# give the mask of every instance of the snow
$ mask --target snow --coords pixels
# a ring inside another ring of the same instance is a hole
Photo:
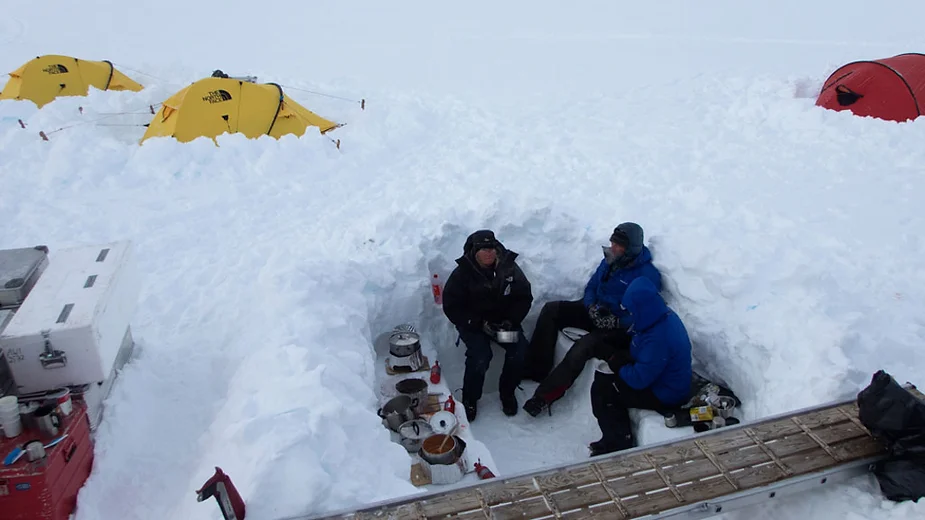
[[[195,0],[159,2],[157,10],[93,0],[55,7],[20,2],[0,19],[0,71],[12,71],[33,56],[55,52],[111,61],[148,87],[140,93],[92,92],[88,97],[60,99],[38,111],[30,103],[0,102],[0,162],[3,173],[0,248],[47,244],[53,252],[76,245],[132,239],[145,280],[132,329],[140,346],[114,387],[97,438],[94,472],[80,494],[77,519],[219,519],[218,507],[196,502],[194,491],[221,465],[248,503],[248,519],[274,519],[356,506],[420,491],[408,482],[409,457],[376,416],[383,390],[374,340],[400,322],[415,322],[440,359],[449,391],[461,387],[463,348],[429,294],[431,271],[446,279],[470,231],[487,226],[513,251],[533,285],[536,301],[526,324],[529,333],[544,301],[577,298],[615,224],[629,219],[641,224],[667,286],[666,297],[690,330],[699,363],[727,380],[744,401],[741,416],[752,419],[854,395],[878,368],[921,386],[924,289],[921,192],[925,187],[925,122],[898,124],[814,108],[814,95],[830,71],[848,61],[922,50],[922,2],[783,1],[761,6],[728,1],[647,3],[471,2],[460,8],[416,1],[390,5],[363,0],[327,5],[287,2],[262,11]],[[183,144],[160,138],[138,147],[142,126],[150,117],[148,107],[216,68],[280,83],[295,101],[346,126],[327,136],[246,139],[237,134]],[[490,378],[471,434],[490,451],[498,476],[584,458],[597,433],[587,400],[589,369],[550,416],[504,418]],[[885,502],[869,477],[725,516],[729,518],[920,518],[925,504]],[[312,94],[306,90],[366,101],[367,105]],[[646,440],[660,435],[647,418]]]

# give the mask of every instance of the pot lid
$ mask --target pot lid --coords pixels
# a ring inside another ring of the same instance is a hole
[[[413,332],[400,332],[394,334],[390,336],[390,343],[397,346],[409,346],[414,344],[420,341],[420,336]]]
[[[431,426],[427,421],[420,419],[413,419],[402,424],[399,429],[399,432],[403,437],[411,439],[423,439],[433,434],[433,430]]]
[[[457,424],[458,420],[454,413],[442,409],[441,411],[434,413],[430,420],[430,425],[435,433],[440,434],[450,434]]]

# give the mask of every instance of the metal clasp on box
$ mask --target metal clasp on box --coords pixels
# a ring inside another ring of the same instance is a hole
[[[54,350],[50,340],[50,330],[45,330],[41,331],[44,341],[44,352],[39,355],[39,359],[44,369],[52,369],[65,367],[67,364],[67,359],[65,351]]]

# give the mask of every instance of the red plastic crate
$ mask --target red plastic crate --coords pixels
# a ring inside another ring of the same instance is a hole
[[[53,439],[34,430],[24,430],[22,434],[12,439],[0,438],[0,520],[67,520],[75,508],[78,492],[90,474],[93,460],[93,451],[86,406],[83,402],[72,400],[73,412],[65,418],[58,435],[68,434],[67,438],[51,448],[46,448],[46,457],[39,461],[29,462],[26,453],[12,466],[2,466],[2,460],[14,449],[36,438],[46,444]]]

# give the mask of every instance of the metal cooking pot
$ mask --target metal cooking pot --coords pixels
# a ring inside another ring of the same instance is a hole
[[[417,405],[415,405],[415,411],[418,416],[423,413],[427,403],[428,389],[429,387],[427,381],[417,378],[408,378],[402,380],[395,384],[395,388],[401,395],[407,395],[413,399],[417,400]]]
[[[514,330],[498,330],[496,333],[496,340],[500,343],[513,343],[517,342],[518,338],[518,331]]]
[[[405,395],[400,395],[389,400],[377,413],[385,422],[390,429],[397,432],[402,424],[416,418],[414,411],[414,407],[418,405],[417,400]]]
[[[485,327],[485,332],[499,343],[514,343],[518,341],[519,331],[500,328],[498,326],[486,324]]]
[[[724,419],[730,418],[736,406],[734,398],[727,396],[718,396],[715,400],[713,407],[717,414]]]
[[[400,442],[410,454],[419,451],[425,439],[433,434],[432,426],[426,420],[420,419],[415,419],[406,422],[401,425],[398,432],[401,436]]]
[[[454,464],[462,455],[466,447],[466,443],[460,437],[456,436],[450,437],[444,434],[436,434],[428,437],[424,440],[420,449],[419,454],[423,460],[431,464],[440,464],[445,465]]]
[[[389,350],[391,355],[398,357],[407,357],[421,350],[420,338],[419,334],[413,331],[398,330],[391,333],[389,340]]]

